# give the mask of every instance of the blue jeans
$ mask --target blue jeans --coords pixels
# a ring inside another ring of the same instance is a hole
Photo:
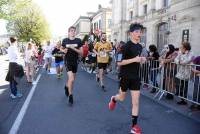
[[[197,101],[196,102],[200,103],[200,81],[199,76],[195,76],[194,85],[193,97],[193,101]]]
[[[153,85],[153,86],[157,87],[158,85],[156,80],[158,72],[158,70],[151,70],[150,74],[150,78],[152,79],[150,79]]]
[[[10,85],[11,93],[16,96],[17,92],[17,82],[15,80],[11,80],[13,81],[10,81]]]

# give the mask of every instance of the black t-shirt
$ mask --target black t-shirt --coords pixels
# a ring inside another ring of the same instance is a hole
[[[40,46],[38,49],[38,55],[41,55],[42,54],[42,50],[43,50]]]
[[[65,54],[65,60],[67,63],[68,64],[77,64],[78,58],[78,53],[73,50],[69,48],[67,54]],[[62,45],[65,49],[66,47],[66,45],[69,44],[69,45],[72,44],[77,44],[77,47],[74,47],[78,49],[82,46],[82,43],[80,39],[78,38],[73,39],[75,40],[70,40],[69,38],[65,38],[64,40],[63,38]]]
[[[142,51],[142,47],[139,43],[137,44],[132,43],[134,42],[129,41],[124,45],[123,45],[121,49],[122,55],[122,60],[129,59],[133,58],[137,56],[141,56],[140,55]],[[121,66],[120,71],[120,76],[126,78],[135,79],[139,79],[139,73],[140,63],[137,63],[136,62],[126,65]]]
[[[55,63],[57,63],[63,61],[64,53],[59,49],[55,48],[52,52],[52,53],[55,58]]]

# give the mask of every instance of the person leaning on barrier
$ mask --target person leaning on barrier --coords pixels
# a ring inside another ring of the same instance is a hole
[[[192,105],[190,107],[191,110],[200,110],[200,56],[196,56],[198,57],[194,58],[193,62],[194,66],[192,69],[192,71],[194,75],[194,86],[193,97],[193,101],[198,103],[198,105],[194,103],[192,103]]]
[[[166,53],[166,54],[160,57],[160,66],[164,67],[164,76],[163,85],[163,89],[169,92],[174,93],[175,91],[175,82],[174,78],[176,73],[176,67],[174,63],[173,63],[178,54],[175,50],[175,49],[174,45],[170,44],[168,44],[167,47],[165,45]],[[167,93],[166,98],[167,99],[173,99],[173,95],[169,93]]]
[[[188,87],[188,80],[190,79],[191,71],[191,66],[187,65],[191,63],[193,56],[192,52],[189,50],[191,50],[191,46],[189,42],[183,42],[181,45],[180,50],[177,57],[175,58],[175,62],[177,65],[177,73],[175,77],[176,77],[175,82],[176,80],[176,95],[177,95],[184,98],[181,98],[181,101],[178,101],[177,104],[181,105],[185,105],[188,103],[183,99],[187,99]]]
[[[159,64],[158,59],[159,61],[159,54],[157,50],[157,47],[153,44],[149,46],[149,56],[146,58],[149,60],[150,64],[150,79],[152,83],[153,89],[152,87],[151,93],[155,93],[156,91],[156,87],[158,87],[158,85],[156,81],[156,77],[158,73]]]

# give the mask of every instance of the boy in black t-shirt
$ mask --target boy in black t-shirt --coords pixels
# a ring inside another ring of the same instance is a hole
[[[55,58],[55,65],[57,73],[57,77],[60,78],[61,78],[63,74],[62,75],[64,63],[63,56],[64,58],[64,53],[60,50],[61,46],[61,42],[59,42],[61,41],[57,42],[56,47],[52,52],[52,54]]]
[[[68,34],[69,38],[67,38],[63,39],[62,44],[62,49],[61,49],[65,54],[64,61],[65,59],[65,66],[67,71],[68,79],[66,83],[65,90],[65,94],[68,98],[69,96],[69,104],[73,105],[73,97],[72,93],[73,85],[78,66],[78,55],[82,55],[82,44],[80,39],[79,38],[75,38],[75,34],[76,28],[72,26],[68,29]]]
[[[140,85],[139,71],[140,67],[140,63],[144,63],[147,59],[144,57],[140,57],[140,55],[142,51],[142,46],[139,44],[142,33],[143,26],[137,23],[130,25],[130,38],[131,40],[127,42],[123,47],[122,45],[122,53],[118,56],[117,61],[118,59],[117,64],[121,67],[120,70],[120,78],[121,76],[120,82],[120,86],[119,93],[116,95],[111,97],[111,99],[109,105],[109,109],[114,111],[117,101],[122,101],[125,99],[126,93],[128,89],[131,91],[132,105],[132,124],[131,133],[136,134],[141,134],[141,130],[139,126],[138,127],[137,122],[139,107]]]

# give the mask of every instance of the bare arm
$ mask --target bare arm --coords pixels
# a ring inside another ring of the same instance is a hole
[[[147,61],[146,60],[146,58],[145,57],[141,57],[137,56],[137,57],[129,59],[122,60],[121,62],[117,62],[117,65],[120,66],[127,65],[135,62],[140,63]]]
[[[97,56],[98,54],[98,53],[94,48],[93,51]]]

